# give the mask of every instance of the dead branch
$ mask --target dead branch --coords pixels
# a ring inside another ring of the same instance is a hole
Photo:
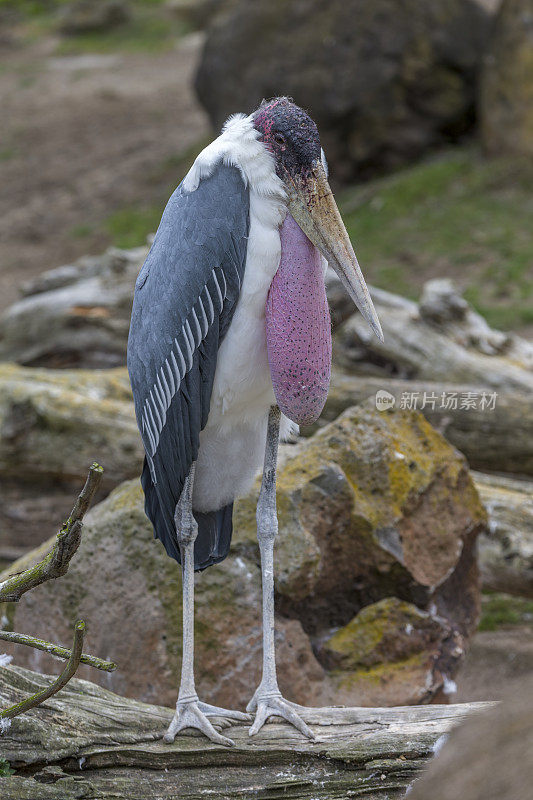
[[[16,716],[26,711],[39,705],[63,688],[74,675],[79,665],[82,653],[85,624],[82,620],[78,620],[75,625],[74,639],[71,653],[67,664],[64,670],[50,686],[20,702],[9,707],[0,712],[0,719],[5,718],[12,719]]]
[[[0,631],[0,640],[2,640],[17,644],[23,644],[48,653],[61,659],[67,660],[72,656],[72,651],[68,649],[29,635],[5,631]],[[88,665],[103,671],[112,672],[117,669],[117,664],[111,661],[103,660],[91,655],[82,653],[80,659],[80,663]]]
[[[81,540],[82,520],[99,486],[103,472],[102,467],[95,463],[91,467],[85,484],[68,519],[64,524],[57,535],[54,546],[44,559],[21,573],[12,575],[0,584],[0,602],[17,602],[24,593],[49,580],[58,578],[66,573],[71,559],[78,548]]]

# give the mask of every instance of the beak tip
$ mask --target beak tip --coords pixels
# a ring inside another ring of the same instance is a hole
[[[373,306],[370,312],[364,313],[364,316],[366,319],[373,332],[380,341],[384,343],[384,337],[380,322]]]
[[[377,324],[373,326],[373,328],[374,332],[379,340],[383,343],[384,343],[384,336],[380,325],[378,321]]]

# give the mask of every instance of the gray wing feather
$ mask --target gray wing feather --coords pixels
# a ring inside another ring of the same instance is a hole
[[[142,478],[146,510],[154,526],[155,535],[163,541],[169,555],[179,560],[174,521],[175,508],[192,462],[197,458],[200,433],[207,421],[219,346],[230,324],[239,295],[244,273],[249,222],[249,196],[241,175],[236,168],[220,164],[209,178],[204,179],[195,192],[185,193],[180,185],[169,200],[152,246],[136,282],[128,346],[128,365],[138,423],[146,453],[146,460]]]

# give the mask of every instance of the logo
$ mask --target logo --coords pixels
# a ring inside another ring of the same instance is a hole
[[[385,390],[378,390],[375,397],[375,401],[376,409],[380,411],[385,411],[389,409],[394,407],[396,401],[394,396]]]

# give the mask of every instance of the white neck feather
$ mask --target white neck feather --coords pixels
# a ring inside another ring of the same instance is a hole
[[[238,167],[247,186],[259,195],[275,197],[279,200],[284,199],[285,191],[283,183],[276,175],[274,160],[268,149],[259,139],[259,132],[254,128],[253,117],[237,114],[230,117],[226,122],[219,137],[210,144],[200,153],[183,181],[183,189],[188,192],[196,191],[201,180],[211,175],[217,163],[222,160],[225,164]]]

